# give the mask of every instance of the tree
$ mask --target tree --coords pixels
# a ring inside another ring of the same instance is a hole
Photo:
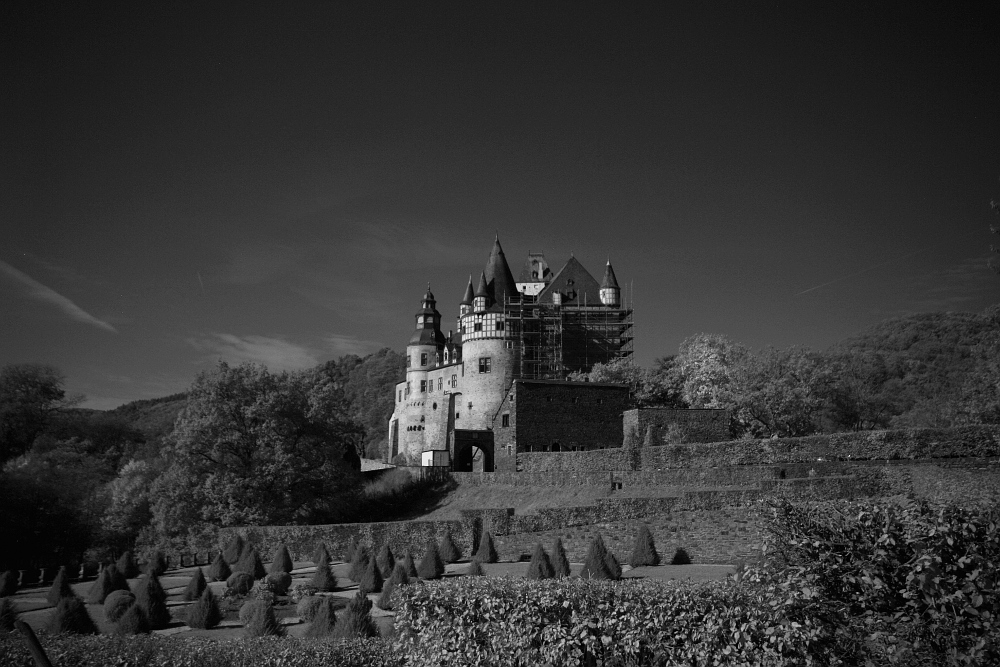
[[[724,336],[716,334],[697,334],[684,340],[681,344],[675,362],[683,380],[683,399],[693,408],[730,408],[728,393],[732,382],[733,368],[749,354],[749,350],[743,345],[734,343]]]
[[[597,363],[587,372],[572,373],[569,378],[576,381],[585,381],[624,384],[629,386],[632,407],[656,407],[681,408],[688,407],[682,395],[682,379],[674,357],[668,356],[657,360],[655,369],[649,370],[636,365],[629,359],[619,358],[606,363]]]
[[[0,463],[28,451],[38,436],[45,432],[58,412],[74,404],[78,399],[68,398],[63,388],[64,376],[54,367],[41,364],[11,364],[0,369]]]
[[[362,430],[345,415],[342,391],[312,372],[270,374],[263,366],[246,364],[233,368],[222,362],[213,372],[200,374],[189,392],[187,405],[181,413],[167,448],[168,469],[152,486],[154,524],[161,535],[178,535],[194,524],[211,523],[221,527],[237,525],[272,525],[333,521],[347,514],[361,480],[357,470],[356,445]]]

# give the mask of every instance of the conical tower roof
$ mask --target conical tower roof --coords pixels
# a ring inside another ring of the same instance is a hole
[[[486,296],[488,299],[489,295],[488,284],[486,274],[485,272],[482,272],[478,287],[475,292],[474,297]]]
[[[475,295],[473,288],[472,280],[472,276],[470,275],[468,284],[461,302],[460,301],[460,305],[472,305],[473,300]]]
[[[488,294],[495,304],[503,305],[506,299],[519,299],[520,295],[517,290],[516,283],[506,260],[497,235],[484,273],[486,277]]]
[[[601,286],[602,289],[609,288],[619,288],[619,286],[612,266],[609,259],[608,260],[604,277]]]

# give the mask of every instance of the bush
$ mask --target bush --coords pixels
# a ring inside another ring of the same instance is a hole
[[[226,581],[227,588],[237,595],[247,595],[253,587],[254,583],[252,576],[244,572],[234,572]]]
[[[498,555],[495,547],[493,535],[487,531],[482,536],[477,550],[473,558],[483,563],[496,563],[498,560]]]
[[[128,583],[124,576],[118,571],[116,566],[112,564],[103,569],[88,591],[87,602],[91,604],[103,604],[108,594],[116,590],[130,591]]]
[[[154,577],[160,577],[167,571],[168,563],[166,558],[162,551],[156,550],[146,564],[145,570],[146,574],[152,575]]]
[[[269,568],[269,573],[275,574],[278,573],[290,573],[293,568],[293,562],[286,545],[282,542],[276,550],[272,561]]]
[[[348,605],[340,621],[334,629],[332,637],[342,639],[353,639],[379,636],[378,630],[370,614],[372,602],[359,591]]]
[[[437,544],[433,539],[429,539],[425,551],[424,555],[417,567],[417,574],[422,578],[428,580],[433,580],[441,578],[445,571],[445,566],[438,552]]]
[[[466,570],[465,574],[469,576],[484,576],[485,572],[481,564],[478,560],[473,559],[470,563]]]
[[[290,594],[291,602],[296,603],[307,597],[315,595],[318,592],[316,588],[308,584],[299,583],[295,584]]]
[[[461,551],[454,542],[449,531],[441,540],[438,551],[441,558],[445,563],[453,563],[457,561],[461,558]]]
[[[605,549],[605,562],[607,569],[613,580],[617,580],[621,578],[622,574],[622,568],[617,558],[612,551]]]
[[[292,577],[290,573],[287,572],[269,573],[264,581],[268,583],[276,595],[283,596],[287,594],[292,582]]]
[[[655,566],[660,564],[660,558],[655,547],[653,536],[647,524],[640,524],[636,537],[633,549],[628,562],[632,567],[649,566]]]
[[[104,614],[106,621],[112,624],[117,622],[124,614],[135,602],[135,596],[129,591],[122,591],[114,591],[107,596],[104,602]]]
[[[554,574],[553,567],[548,556],[541,543],[537,543],[534,549],[527,573],[527,578],[536,580],[553,578]]]
[[[278,622],[274,614],[273,607],[266,602],[259,600],[252,600],[245,603],[240,610],[239,615],[240,620],[244,627],[244,632],[247,637],[285,636],[285,630]]]
[[[184,590],[182,597],[183,601],[193,601],[198,599],[206,588],[207,584],[204,574],[201,568],[197,567],[188,582]]]
[[[245,548],[240,559],[233,568],[233,572],[244,572],[251,575],[254,580],[262,579],[266,576],[267,572],[256,550],[253,546]]]
[[[399,561],[394,568],[388,582],[394,586],[407,585],[410,583],[410,577],[406,570],[405,564]]]
[[[152,629],[156,630],[165,628],[171,623],[171,616],[166,604],[167,596],[157,577],[147,573],[139,580],[136,592],[136,605],[142,609],[146,616]]]
[[[317,565],[321,559],[325,556],[328,562],[332,561],[332,558],[324,542],[320,541],[317,545],[312,557],[312,562]]]
[[[345,555],[345,561],[350,563],[354,560],[359,544],[357,538],[352,536],[348,544]]]
[[[47,594],[46,599],[49,604],[53,606],[57,605],[60,599],[76,595],[70,585],[69,575],[65,566],[61,566]]]
[[[335,629],[337,620],[335,615],[336,605],[334,598],[328,596],[324,596],[318,599],[319,603],[316,605],[311,622],[304,635],[306,638],[317,639],[331,637]]]
[[[314,618],[320,606],[328,596],[314,596],[303,597],[297,604],[296,611],[300,619],[306,622],[311,622]]]
[[[49,620],[48,631],[54,634],[66,633],[77,634],[97,634],[98,630],[89,614],[83,601],[75,596],[61,598]]]
[[[208,574],[210,581],[225,581],[231,576],[232,572],[228,564],[225,560],[221,552],[215,557],[215,558],[209,568]]]
[[[614,579],[612,572],[609,568],[608,561],[608,553],[602,538],[598,535],[592,540],[585,558],[584,564],[579,576],[586,579]]]
[[[0,631],[12,632],[15,628],[14,623],[18,616],[13,601],[8,597],[0,597]]]
[[[132,551],[125,551],[119,558],[115,565],[126,579],[130,579],[138,577],[140,573],[140,569]]]
[[[189,627],[199,629],[210,629],[217,626],[222,621],[222,616],[217,599],[211,591],[211,589],[206,587],[198,600],[188,607],[186,617],[186,622]]]
[[[353,557],[350,562],[350,567],[348,577],[355,582],[359,582],[364,573],[367,568],[370,556],[367,546],[360,545],[355,549]]]
[[[374,604],[382,610],[391,611],[393,608],[392,596],[397,584],[392,583],[391,580],[383,585],[381,593]]]
[[[395,567],[396,560],[392,551],[388,543],[385,543],[380,549],[376,558],[376,562],[384,580],[389,577],[390,577]]]
[[[321,561],[317,564],[315,572],[309,584],[319,591],[325,591],[327,592],[335,590],[337,586],[337,581],[332,572],[329,562],[325,559],[321,559]]]
[[[407,575],[412,579],[418,578],[417,570],[411,553],[407,550],[404,555],[402,563]]]
[[[150,622],[143,608],[136,604],[132,604],[127,609],[115,625],[113,632],[118,635],[128,635],[149,634],[152,630]]]
[[[359,583],[359,590],[365,594],[382,591],[384,581],[379,568],[374,559],[370,559],[368,565]]]
[[[565,549],[560,538],[556,538],[553,548],[553,554],[551,560],[553,568],[553,576],[557,578],[568,577],[571,573],[570,566]]]
[[[241,535],[236,534],[223,549],[222,554],[223,558],[230,567],[238,563],[244,551],[245,543]]]
[[[678,547],[675,552],[671,561],[671,565],[687,565],[692,563],[689,555],[683,547]]]
[[[18,591],[18,573],[8,570],[3,573],[0,577],[0,598],[12,596]]]

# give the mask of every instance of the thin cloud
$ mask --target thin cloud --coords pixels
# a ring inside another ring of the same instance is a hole
[[[119,333],[112,325],[89,314],[66,297],[58,293],[5,262],[0,261],[0,271],[5,274],[25,288],[28,296],[35,299],[49,303],[55,306],[72,319],[81,322],[92,325],[113,333]]]
[[[212,360],[220,359],[228,362],[239,363],[249,362],[262,364],[273,370],[298,370],[318,365],[318,359],[314,352],[308,348],[279,338],[251,335],[242,337],[224,333],[215,333],[208,336],[187,339],[188,343],[197,350],[208,354],[208,358]]]
[[[325,337],[325,342],[330,352],[338,356],[351,355],[363,356],[376,351],[385,346],[379,342],[359,339],[349,336],[333,334]]]

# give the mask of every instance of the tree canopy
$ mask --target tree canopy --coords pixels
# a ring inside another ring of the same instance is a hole
[[[28,451],[37,437],[45,432],[59,411],[70,406],[74,401],[67,398],[63,385],[65,380],[60,372],[51,366],[40,364],[11,364],[0,369],[0,463]]]

